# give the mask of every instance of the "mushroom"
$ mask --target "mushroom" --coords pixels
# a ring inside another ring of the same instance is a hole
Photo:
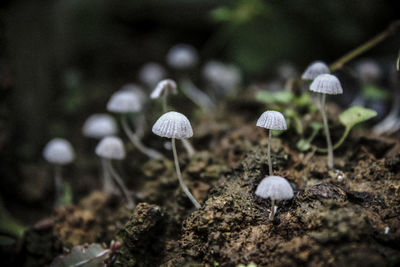
[[[141,67],[141,68],[139,72],[139,80],[145,85],[149,88],[153,88],[159,81],[165,78],[166,74],[164,67],[157,63],[151,62],[150,62]]]
[[[163,112],[166,113],[167,111],[167,99],[168,95],[176,94],[178,93],[177,88],[176,82],[174,80],[170,79],[166,79],[159,82],[156,87],[153,91],[150,96],[151,99],[156,99],[161,97],[162,96],[163,97],[162,101],[163,105]],[[195,150],[188,140],[186,139],[181,139],[182,142],[189,156],[190,157],[191,157],[195,154]]]
[[[177,112],[172,111],[164,114],[157,120],[153,126],[152,131],[155,134],[162,137],[171,138],[172,140],[172,147],[175,165],[176,170],[178,179],[181,187],[185,193],[192,202],[198,210],[201,206],[191,193],[185,184],[182,177],[177,154],[175,142],[175,139],[184,139],[189,138],[193,136],[193,131],[190,122],[185,115]]]
[[[56,207],[61,205],[61,200],[63,192],[63,182],[61,166],[71,163],[75,157],[74,150],[71,144],[67,140],[60,138],[54,138],[48,142],[45,146],[43,150],[43,156],[45,160],[54,165],[55,189],[56,196],[55,197],[55,205]]]
[[[286,130],[287,128],[286,122],[284,117],[283,114],[277,111],[265,111],[260,117],[258,120],[256,126],[261,127],[269,130],[268,141],[268,155],[269,175],[273,175],[272,165],[271,154],[271,143],[272,131],[270,130]]]
[[[112,165],[112,160],[121,160],[125,158],[125,151],[122,140],[120,138],[113,136],[107,136],[102,139],[97,146],[95,150],[96,155],[98,155],[102,160],[106,170],[112,176],[119,187],[122,193],[125,197],[128,203],[128,209],[134,209],[135,203],[132,198],[129,192],[122,179],[115,170]]]
[[[195,48],[189,45],[185,44],[179,44],[172,47],[169,51],[167,55],[167,64],[181,73],[182,77],[179,81],[180,87],[182,91],[185,95],[187,97],[202,109],[207,111],[214,108],[215,106],[209,96],[202,91],[196,87],[187,74],[188,71],[195,67],[198,62],[198,54]]]
[[[293,190],[289,183],[285,178],[278,176],[266,176],[257,187],[255,194],[260,197],[265,199],[270,198],[271,200],[271,212],[269,217],[270,221],[274,219],[275,211],[276,211],[275,206],[275,201],[278,201],[292,199],[294,195]]]
[[[128,90],[123,90],[117,92],[113,94],[107,104],[107,110],[111,112],[118,113],[120,114],[122,127],[124,131],[130,140],[137,149],[150,158],[155,159],[159,159],[163,157],[161,153],[153,149],[146,147],[141,141],[138,135],[132,131],[129,125],[128,120],[128,114],[138,112],[142,110],[142,103],[139,97],[132,92]]]
[[[117,134],[118,130],[117,125],[113,117],[107,114],[93,114],[86,120],[82,129],[83,135],[90,138],[101,139],[107,136],[111,136]],[[101,162],[102,167],[103,187],[103,192],[107,194],[112,194],[118,191],[109,173],[106,169],[106,167],[103,160]]]
[[[305,80],[313,80],[318,76],[322,74],[330,74],[330,71],[328,66],[324,62],[320,61],[314,61],[307,67],[305,71],[302,75],[302,79]]]
[[[323,119],[324,129],[327,141],[328,151],[328,166],[331,170],[333,167],[333,149],[329,129],[328,125],[328,121],[325,109],[326,95],[327,94],[335,95],[344,93],[339,79],[335,76],[330,74],[321,74],[311,83],[310,87],[310,91],[320,93],[320,103],[319,108]]]

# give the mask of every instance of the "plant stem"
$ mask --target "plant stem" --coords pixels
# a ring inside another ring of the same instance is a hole
[[[182,177],[177,155],[175,142],[175,138],[172,138],[172,145],[174,160],[176,170],[179,182],[182,189],[194,205],[198,210],[201,206],[198,202],[190,192],[186,185],[185,185],[183,180]]]
[[[324,128],[327,142],[328,154],[328,168],[331,169],[333,168],[333,151],[331,139],[329,129],[327,117],[325,107],[326,98],[326,94],[322,94],[320,100],[320,110],[322,115]]]
[[[128,208],[132,210],[135,208],[135,203],[130,194],[122,179],[114,169],[112,165],[112,163],[110,159],[105,159],[106,167],[109,172],[116,182],[120,188],[121,191],[125,197],[128,203]]]
[[[350,127],[346,127],[345,130],[340,139],[334,146],[333,144],[333,150],[335,150],[342,145],[342,144],[347,137],[350,132],[351,128]],[[322,148],[317,148],[317,152],[322,153],[327,153],[328,151],[328,149]]]
[[[107,162],[106,164],[107,159],[101,158],[102,172],[103,181],[103,185],[102,190],[105,194],[110,195],[116,192],[116,188],[109,171],[107,167]]]
[[[190,157],[192,157],[195,153],[196,152],[192,145],[191,144],[187,139],[181,139],[183,145],[189,156]]]
[[[343,67],[344,64],[363,53],[372,48],[384,40],[391,35],[395,33],[397,29],[400,25],[400,20],[396,20],[398,21],[393,22],[387,29],[376,36],[370,40],[358,47],[354,49],[337,60],[329,66],[330,70],[333,72]]]
[[[56,165],[54,166],[55,180],[55,199],[54,206],[57,207],[61,206],[61,203],[63,191],[63,183],[62,174],[62,170],[60,165]]]
[[[137,136],[130,128],[128,124],[127,117],[124,115],[122,115],[121,120],[121,122],[123,129],[130,140],[137,149],[147,156],[152,159],[159,159],[163,158],[163,155],[159,152],[153,149],[148,148],[144,146],[144,145]]]
[[[269,216],[269,218],[272,222],[273,221],[275,214],[275,200],[271,200],[271,212]]]
[[[267,130],[269,131],[268,138],[268,146],[267,150],[268,158],[269,171],[269,175],[272,176],[273,174],[272,164],[271,155],[271,143],[272,135],[272,131],[271,129]]]

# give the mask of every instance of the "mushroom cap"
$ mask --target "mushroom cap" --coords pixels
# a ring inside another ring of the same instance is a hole
[[[85,122],[82,129],[83,135],[87,137],[93,138],[100,139],[106,136],[114,135],[118,132],[118,128],[116,123],[112,116],[111,116],[107,114],[94,114],[90,116],[89,116]]]
[[[124,91],[133,93],[138,99],[143,106],[148,99],[148,98],[143,89],[141,86],[134,83],[131,83],[123,85],[119,91]]]
[[[137,112],[141,110],[143,104],[140,98],[137,94],[128,90],[122,90],[115,92],[111,97],[107,104],[107,110],[111,112],[120,113],[124,113]]]
[[[308,66],[302,75],[302,79],[307,80],[313,80],[318,76],[322,74],[330,74],[330,71],[328,66],[324,62],[320,61],[314,61]]]
[[[107,136],[102,139],[97,146],[95,150],[96,155],[103,158],[121,160],[125,158],[125,151],[124,146],[122,141],[119,137],[113,136]]]
[[[62,138],[55,138],[51,140],[45,145],[45,146],[43,150],[43,157],[49,162],[53,164],[63,165],[71,163],[74,159],[75,157],[74,150],[70,142]]]
[[[166,74],[166,72],[163,66],[157,63],[151,62],[142,66],[142,67],[139,72],[139,78],[142,83],[151,88],[152,88],[157,85],[158,82],[165,78]]]
[[[362,83],[366,84],[379,82],[378,81],[382,78],[382,71],[378,63],[373,60],[363,60],[356,65],[356,71]]]
[[[341,84],[339,80],[336,76],[329,74],[321,74],[311,83],[310,88],[311,91],[325,94],[329,94],[333,95],[342,94],[343,90]]]
[[[177,89],[177,85],[175,81],[171,79],[166,79],[159,82],[156,87],[152,92],[150,96],[151,99],[155,99],[161,97],[164,93],[164,91],[167,95],[172,94],[176,94],[178,93]]]
[[[261,127],[268,129],[275,130],[286,130],[287,128],[286,122],[284,117],[283,114],[277,111],[265,111],[260,117],[258,120],[256,126]]]
[[[203,69],[203,75],[206,80],[211,83],[224,89],[229,90],[234,90],[240,85],[242,78],[241,74],[240,69],[233,65],[228,65],[218,61],[210,61],[206,63]]]
[[[185,115],[177,112],[172,111],[164,114],[157,120],[153,126],[152,131],[153,133],[162,137],[181,139],[185,138],[189,138],[193,136],[193,131],[190,122]]]
[[[174,46],[169,50],[169,51],[167,55],[167,63],[172,67],[179,70],[188,69],[193,67],[197,64],[198,60],[198,54],[196,49],[192,46],[185,44],[179,44]]]
[[[283,200],[292,199],[294,195],[293,190],[289,183],[285,178],[278,176],[266,176],[257,187],[255,194],[260,197],[265,199],[269,198],[272,200],[276,200],[278,201]]]

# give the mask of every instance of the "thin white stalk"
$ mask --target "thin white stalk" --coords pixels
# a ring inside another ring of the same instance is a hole
[[[107,169],[118,185],[121,191],[125,197],[127,201],[128,205],[128,208],[132,210],[135,208],[135,203],[130,194],[122,179],[114,169],[113,167],[110,159],[105,159],[106,167]]]
[[[197,105],[201,108],[206,111],[209,111],[215,109],[215,104],[214,104],[209,96],[195,86],[191,80],[186,77],[182,79],[180,83],[182,92],[191,100]]]
[[[108,170],[107,166],[106,159],[101,158],[102,173],[103,181],[103,185],[102,190],[105,194],[110,195],[115,193],[118,192],[118,189],[113,181],[110,173]]]
[[[138,137],[131,129],[128,124],[128,122],[126,116],[122,116],[121,118],[121,122],[123,129],[130,140],[137,149],[147,156],[152,159],[159,159],[163,158],[163,155],[159,152],[153,149],[149,148],[148,148],[142,143]]]
[[[63,191],[63,185],[62,170],[60,165],[56,165],[54,166],[55,182],[55,199],[54,206],[57,207],[61,206],[62,203],[61,203]]]
[[[333,168],[333,159],[334,157],[333,152],[333,148],[331,140],[331,138],[329,130],[328,121],[325,108],[326,96],[326,94],[322,94],[321,99],[320,106],[320,110],[323,118],[323,122],[326,138],[327,142],[328,154],[328,168],[331,169]]]
[[[275,200],[271,200],[271,212],[269,216],[269,219],[272,221],[274,219],[275,213]]]
[[[140,139],[145,135],[146,129],[146,119],[143,113],[138,113],[140,114],[135,114],[135,116],[133,116],[131,120],[135,128],[135,135]]]
[[[167,97],[168,95],[166,91],[164,91],[162,98],[162,103],[163,113],[166,113],[167,111]]]
[[[271,155],[271,144],[272,134],[272,130],[269,129],[268,142],[268,151],[267,149],[268,157],[269,173],[270,176],[274,175],[273,174],[272,164]]]
[[[192,157],[195,153],[196,152],[194,148],[191,144],[187,139],[181,139],[183,145],[189,156],[190,157]]]
[[[175,166],[179,182],[182,189],[194,205],[198,210],[201,206],[198,202],[190,192],[186,185],[185,185],[183,180],[182,177],[177,155],[175,142],[175,138],[172,138],[172,147],[174,159]]]

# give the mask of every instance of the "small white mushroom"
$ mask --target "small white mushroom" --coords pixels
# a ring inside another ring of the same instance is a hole
[[[325,109],[326,98],[326,94],[336,95],[338,94],[342,94],[343,90],[341,84],[339,80],[336,76],[329,74],[321,74],[311,83],[310,87],[310,91],[316,92],[321,94],[319,107],[322,115],[325,133],[327,141],[328,151],[328,166],[331,170],[333,167],[333,159],[334,157],[333,152],[333,148],[329,130],[328,121]]]
[[[184,139],[189,138],[193,136],[193,131],[190,122],[185,115],[177,112],[172,111],[164,114],[155,122],[152,129],[153,133],[159,136],[173,139],[172,140],[172,146],[175,165],[176,170],[179,182],[181,187],[185,193],[192,202],[197,209],[201,207],[198,202],[190,192],[184,182],[182,177],[177,154],[176,150],[175,139]]]
[[[367,84],[374,84],[378,82],[381,79],[382,75],[382,71],[379,65],[373,60],[363,60],[356,65],[355,69],[361,81],[364,85]]]
[[[302,79],[305,80],[313,80],[318,76],[322,74],[330,74],[330,71],[328,66],[324,62],[320,61],[316,61],[314,62],[313,62],[307,67],[305,71],[302,75]]]
[[[61,166],[71,163],[74,160],[75,156],[74,150],[71,144],[67,140],[60,138],[54,138],[47,143],[43,150],[43,157],[50,163],[54,165],[55,181],[55,194],[56,192],[55,201],[55,205],[56,207],[60,205],[62,196],[63,188],[63,182]]]
[[[139,72],[139,80],[149,88],[153,88],[160,81],[165,78],[166,74],[164,67],[157,63],[151,62],[150,62],[142,66],[142,67]]]
[[[112,160],[121,160],[125,158],[125,151],[123,143],[121,139],[117,137],[113,136],[109,136],[103,138],[96,147],[95,152],[102,160],[106,169],[113,178],[120,188],[121,191],[125,197],[128,203],[128,207],[134,210],[135,204],[129,192],[122,179],[115,170],[112,165]]]
[[[100,139],[106,136],[114,135],[118,133],[118,128],[116,123],[113,117],[107,114],[94,114],[90,116],[89,116],[87,120],[85,122],[82,129],[82,132],[85,137]]]
[[[183,70],[192,68],[197,64],[198,60],[198,54],[196,49],[192,46],[185,44],[178,44],[174,46],[168,51],[167,58],[167,63],[172,67],[179,70]]]
[[[275,211],[275,201],[278,201],[292,199],[294,195],[293,190],[289,183],[285,178],[278,176],[266,176],[261,182],[258,186],[256,190],[255,194],[260,197],[266,199],[271,198],[271,212],[269,217],[272,221],[274,219]]]
[[[277,111],[265,111],[259,118],[256,125],[259,127],[261,127],[269,130],[268,139],[268,155],[269,175],[273,175],[272,165],[271,154],[271,146],[272,130],[286,130],[287,128],[286,122],[284,117],[283,114]]]
[[[168,95],[176,94],[178,93],[177,88],[176,82],[174,80],[170,79],[167,79],[160,81],[152,92],[150,96],[151,99],[156,99],[162,97],[163,97],[163,113],[167,112],[167,99]]]
[[[150,158],[155,159],[159,159],[163,157],[161,153],[153,149],[147,147],[141,142],[140,138],[140,134],[133,132],[129,125],[128,119],[128,115],[132,113],[138,112],[142,110],[143,104],[139,95],[129,90],[120,90],[112,95],[107,105],[107,110],[111,112],[118,113],[120,114],[121,121],[122,127],[124,131],[130,140],[137,149]]]

